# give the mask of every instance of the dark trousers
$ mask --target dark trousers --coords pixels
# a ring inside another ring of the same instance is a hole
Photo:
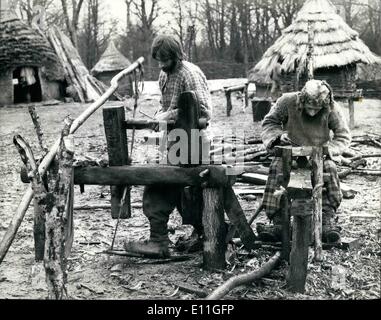
[[[201,214],[202,204],[201,189],[197,188],[192,188],[190,192],[186,192],[191,189],[184,190],[184,186],[168,185],[156,185],[152,186],[147,186],[144,188],[143,199],[143,212],[149,220],[150,224],[150,240],[155,241],[168,241],[168,234],[167,225],[170,215],[176,207],[182,217],[183,223],[192,225],[199,233],[202,232],[202,219]]]

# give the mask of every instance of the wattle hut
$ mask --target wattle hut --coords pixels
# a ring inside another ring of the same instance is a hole
[[[91,71],[92,75],[94,76],[108,86],[110,86],[110,82],[113,77],[121,71],[128,67],[131,63],[114,45],[113,41],[110,42],[107,48]],[[119,86],[116,92],[123,96],[132,96],[133,92],[133,87],[132,85],[133,81],[132,76],[126,76],[119,81]]]
[[[380,62],[380,58],[373,54],[360,38],[358,33],[350,28],[336,11],[336,7],[328,0],[307,0],[299,12],[294,22],[286,28],[272,46],[267,49],[262,58],[248,74],[249,82],[259,80],[263,84],[271,83],[270,74],[278,62],[281,66],[280,82],[282,93],[301,89],[307,80],[307,65],[312,65],[314,78],[327,81],[333,89],[336,99],[343,98],[354,99],[358,93],[356,89],[356,67],[358,63],[370,64]]]
[[[33,102],[63,98],[65,90],[65,79],[63,70],[56,54],[44,36],[36,30],[23,23],[19,18],[4,6],[0,9],[0,105],[8,105],[16,103]],[[29,82],[28,86],[24,85],[25,73],[33,80]]]

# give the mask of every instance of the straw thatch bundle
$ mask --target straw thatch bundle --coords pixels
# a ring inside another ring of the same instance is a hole
[[[264,53],[263,57],[249,73],[249,80],[256,78],[264,82],[270,82],[270,74],[277,62],[281,62],[282,71],[286,73],[292,73],[297,71],[304,72],[307,62],[307,56],[309,44],[309,30],[313,37],[312,43],[313,45],[312,57],[313,69],[337,67],[342,67],[348,65],[352,65],[361,62],[367,64],[380,62],[381,59],[372,53],[359,37],[358,33],[350,28],[340,16],[336,12],[335,6],[328,0],[307,0],[299,12],[294,22],[282,32],[282,34],[270,48]]]
[[[128,67],[131,63],[123,54],[119,52],[112,41],[110,41],[109,45],[97,63],[92,69],[91,71],[94,76],[100,73],[115,71],[119,71],[123,70]]]
[[[36,30],[28,26],[15,16],[10,18],[0,20],[0,74],[8,70],[12,70],[22,66],[45,67],[45,75],[48,80],[64,80],[64,74],[57,56],[47,40]]]

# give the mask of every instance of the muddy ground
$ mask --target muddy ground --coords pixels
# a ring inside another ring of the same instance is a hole
[[[194,253],[188,261],[161,264],[154,260],[106,255],[102,252],[110,248],[116,221],[112,219],[109,209],[75,210],[74,217],[75,229],[74,243],[68,265],[68,294],[71,299],[198,299],[196,295],[179,290],[177,283],[186,283],[207,291],[213,290],[232,275],[255,270],[272,255],[272,251],[261,249],[250,252],[229,247],[229,263],[226,269],[216,272],[206,272],[201,268],[202,252]],[[343,236],[357,238],[360,244],[359,248],[346,251],[338,249],[324,250],[324,263],[318,264],[309,263],[305,294],[292,294],[285,289],[285,265],[281,266],[261,281],[233,290],[229,295],[230,299],[380,299],[381,236],[380,213],[380,178],[369,176],[349,175],[344,182],[358,191],[354,199],[344,199],[340,209],[340,221],[343,228]],[[19,176],[20,158],[12,142],[13,135],[20,134],[28,140],[37,156],[39,152],[36,136],[26,105],[0,108],[0,240],[4,234],[27,186],[21,182]],[[41,265],[36,265],[34,260],[32,228],[33,224],[33,209],[31,205],[10,249],[0,267],[0,299],[46,299],[47,293]],[[253,122],[251,107],[243,111],[242,102],[234,95],[232,117],[226,118],[226,102],[223,92],[213,93],[214,111],[213,132],[220,135],[230,128],[243,128],[247,134],[259,134],[260,124]],[[101,108],[75,133],[76,155],[88,155],[99,158],[107,158]],[[124,239],[146,239],[149,235],[149,226],[141,208],[142,187],[132,187],[133,214],[131,219],[121,220],[115,242],[115,247],[120,250]],[[76,118],[89,104],[61,104],[49,106],[37,106],[47,143],[51,145],[61,131],[63,118],[69,114]],[[364,100],[355,104],[356,125],[353,135],[368,133],[381,135],[381,100]],[[76,185],[74,206],[89,204],[108,204],[110,197],[109,186],[86,186],[83,195]],[[191,232],[190,227],[182,226],[179,214],[175,211],[170,218],[169,228],[176,230],[169,236],[174,243],[180,236]],[[144,163],[152,150],[143,145],[142,132],[138,132],[133,158],[135,163]],[[142,95],[139,104],[144,112],[152,115],[158,105],[159,95],[147,93]],[[345,284],[340,288],[336,287],[331,274],[332,266],[342,266],[345,273]],[[249,218],[258,206],[261,199],[253,200],[239,199]],[[359,145],[355,149],[365,154],[381,152],[379,148]],[[380,168],[381,158],[368,158],[368,168]],[[262,213],[258,220],[267,221]]]

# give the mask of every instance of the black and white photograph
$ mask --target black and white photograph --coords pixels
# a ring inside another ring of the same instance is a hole
[[[129,310],[139,307],[140,319],[178,318],[208,316],[233,317],[238,315],[239,303],[254,307],[257,301],[281,300],[316,301],[381,300],[381,0],[0,0],[0,301],[124,301]]]

